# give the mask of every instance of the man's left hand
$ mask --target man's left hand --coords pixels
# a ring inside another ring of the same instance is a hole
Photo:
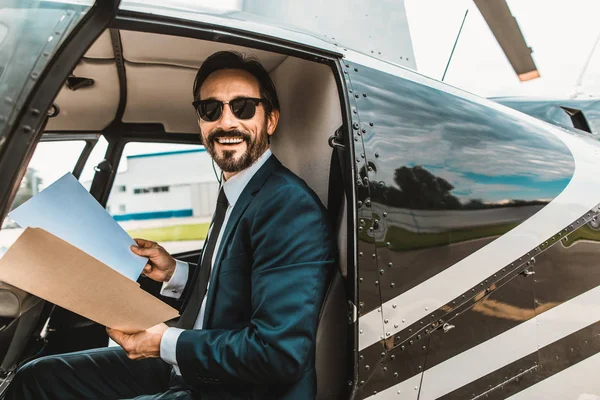
[[[107,328],[107,332],[110,337],[125,350],[128,357],[135,360],[147,358],[156,358],[160,357],[160,345],[163,334],[168,328],[167,324],[161,323],[144,331],[133,334],[128,334],[115,329]]]

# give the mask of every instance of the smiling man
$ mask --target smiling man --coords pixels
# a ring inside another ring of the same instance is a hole
[[[183,310],[176,327],[161,324],[139,333],[130,334],[108,329],[109,334],[122,348],[99,349],[38,359],[20,369],[10,386],[7,399],[109,399],[122,398],[155,399],[311,399],[317,394],[314,359],[317,322],[326,288],[326,277],[335,265],[335,246],[325,211],[318,198],[303,181],[281,165],[269,149],[269,137],[275,132],[280,113],[276,90],[268,74],[258,62],[231,52],[219,52],[208,58],[197,73],[193,91],[195,108],[204,145],[223,173],[223,180],[208,238],[197,266],[177,261],[156,243],[140,239],[132,251],[149,259],[143,274],[163,284],[162,295],[184,299]]]

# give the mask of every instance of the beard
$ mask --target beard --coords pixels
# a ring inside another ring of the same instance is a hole
[[[222,129],[216,129],[209,134],[206,139],[204,145],[208,153],[222,171],[230,173],[242,171],[252,165],[267,149],[269,145],[268,140],[268,134],[265,125],[260,133],[254,138],[250,135],[244,132],[238,130],[226,131]],[[246,148],[245,152],[236,158],[236,150],[222,150],[220,155],[215,148],[215,144],[218,138],[226,138],[228,137],[241,137],[246,144]]]

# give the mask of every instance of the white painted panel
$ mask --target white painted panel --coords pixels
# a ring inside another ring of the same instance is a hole
[[[596,354],[578,363],[573,366],[546,379],[510,397],[509,400],[528,400],[533,399],[556,400],[600,400],[600,381],[598,378],[598,371],[600,371],[600,354]]]

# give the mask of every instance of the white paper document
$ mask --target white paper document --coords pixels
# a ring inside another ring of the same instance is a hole
[[[133,281],[137,280],[148,259],[136,255],[130,251],[130,246],[136,244],[123,229],[89,193],[70,172],[57,181],[10,213],[9,217],[18,223],[22,228],[33,227],[41,228],[69,243],[95,258]]]

